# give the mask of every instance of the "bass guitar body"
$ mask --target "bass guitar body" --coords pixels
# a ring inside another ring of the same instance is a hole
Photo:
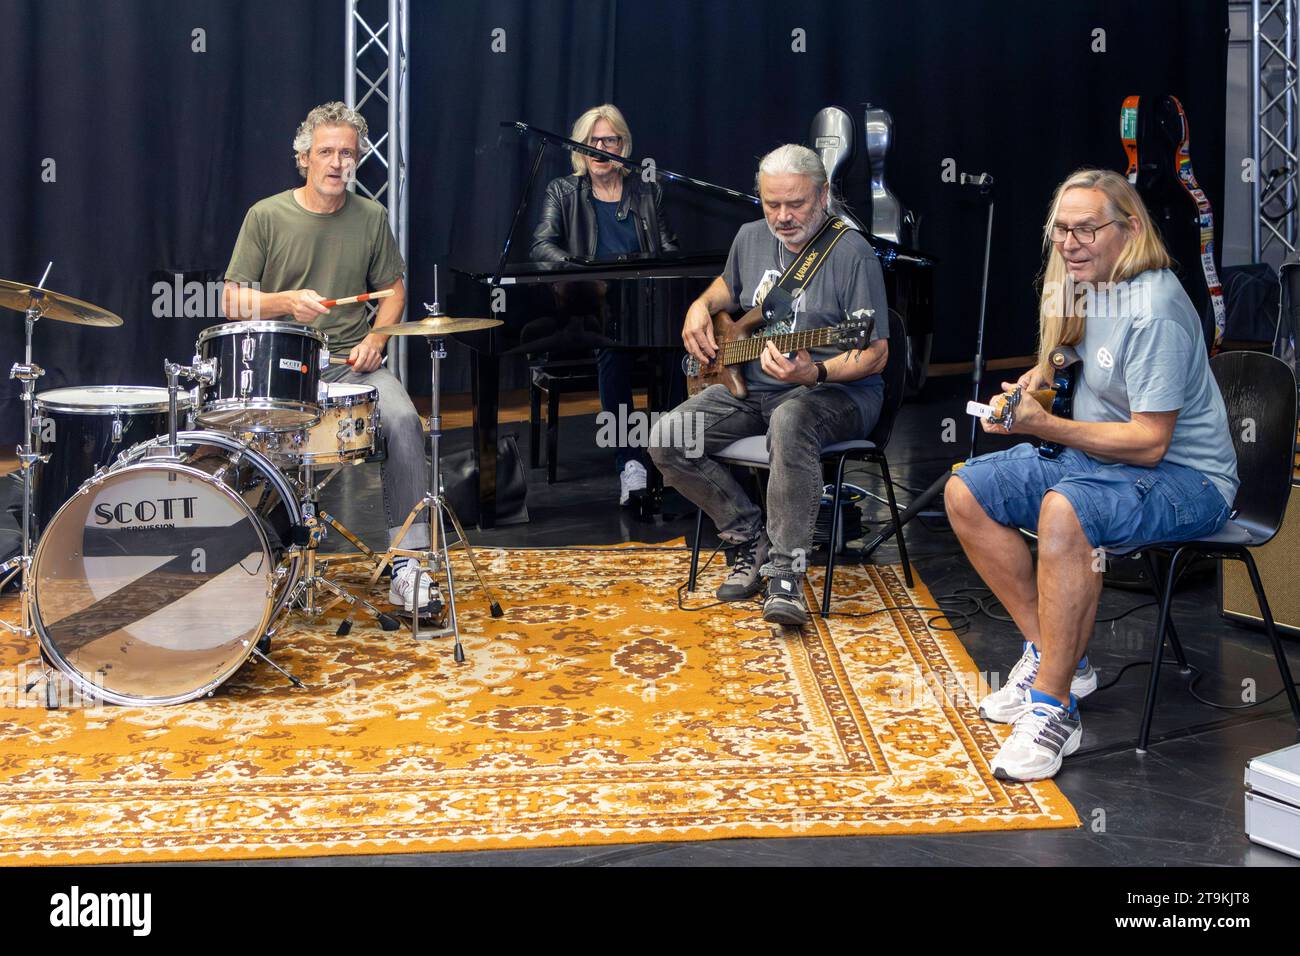
[[[713,327],[714,339],[720,350],[709,364],[703,365],[691,356],[687,356],[686,372],[688,396],[693,396],[714,384],[724,384],[736,398],[745,398],[748,393],[741,364],[725,364],[722,360],[726,344],[750,339],[764,322],[761,308],[756,307],[743,315],[740,319],[734,319],[726,312],[713,315]]]

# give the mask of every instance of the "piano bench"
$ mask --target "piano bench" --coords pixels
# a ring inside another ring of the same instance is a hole
[[[529,455],[531,468],[540,468],[541,435],[541,403],[543,391],[547,398],[546,464],[548,485],[557,481],[560,398],[564,393],[598,391],[598,377],[595,359],[579,359],[550,362],[530,367],[530,430]]]

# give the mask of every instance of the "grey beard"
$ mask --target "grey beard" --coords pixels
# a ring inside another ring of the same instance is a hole
[[[801,249],[822,227],[830,217],[830,213],[824,209],[819,209],[817,215],[811,220],[807,226],[800,244]],[[770,222],[764,219],[769,231],[784,247],[784,242]]]

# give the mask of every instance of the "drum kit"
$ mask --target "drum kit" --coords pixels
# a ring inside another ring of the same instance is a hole
[[[58,707],[52,669],[58,668],[85,699],[135,706],[178,704],[211,694],[254,655],[301,688],[303,684],[268,658],[271,639],[293,612],[314,621],[342,602],[349,607],[336,633],[347,634],[358,608],[365,608],[386,632],[399,628],[398,620],[327,576],[330,564],[363,560],[372,564],[371,587],[396,557],[409,557],[431,582],[442,625],[422,633],[419,609],[411,615],[415,639],[453,634],[455,661],[464,662],[449,550],[463,547],[495,618],[502,613],[458,520],[441,495],[439,364],[445,336],[499,324],[499,320],[446,317],[434,304],[427,319],[375,330],[390,335],[422,335],[430,341],[432,364],[431,462],[429,491],[405,520],[402,536],[424,509],[430,514],[431,546],[374,551],[320,505],[320,492],[345,466],[384,460],[385,448],[376,387],[320,381],[330,361],[325,334],[292,321],[233,321],[203,330],[190,365],[164,361],[167,387],[100,385],[34,391],[44,371],[32,361],[32,332],[40,318],[105,328],[122,326],[119,315],[43,287],[49,268],[36,287],[0,279],[0,307],[25,313],[25,361],[13,365],[9,377],[20,381],[26,426],[17,457],[22,480],[22,553],[0,565],[0,587],[20,579],[20,622],[0,626],[36,643],[42,658],[46,689],[46,707]],[[358,549],[358,553],[321,557],[317,551],[330,527]],[[181,378],[196,384],[182,392]],[[448,522],[458,537],[448,541]]]

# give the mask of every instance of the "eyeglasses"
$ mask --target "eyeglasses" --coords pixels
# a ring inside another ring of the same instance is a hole
[[[621,136],[613,135],[614,136],[596,137],[591,137],[588,142],[590,146],[607,151],[612,152],[620,149],[623,141]]]
[[[1097,226],[1090,226],[1086,225],[1073,227],[1068,227],[1058,223],[1053,225],[1050,234],[1051,241],[1055,243],[1064,243],[1069,234],[1073,234],[1076,240],[1082,244],[1090,244],[1094,242],[1096,233],[1109,224],[1119,222],[1119,220],[1112,220]]]

